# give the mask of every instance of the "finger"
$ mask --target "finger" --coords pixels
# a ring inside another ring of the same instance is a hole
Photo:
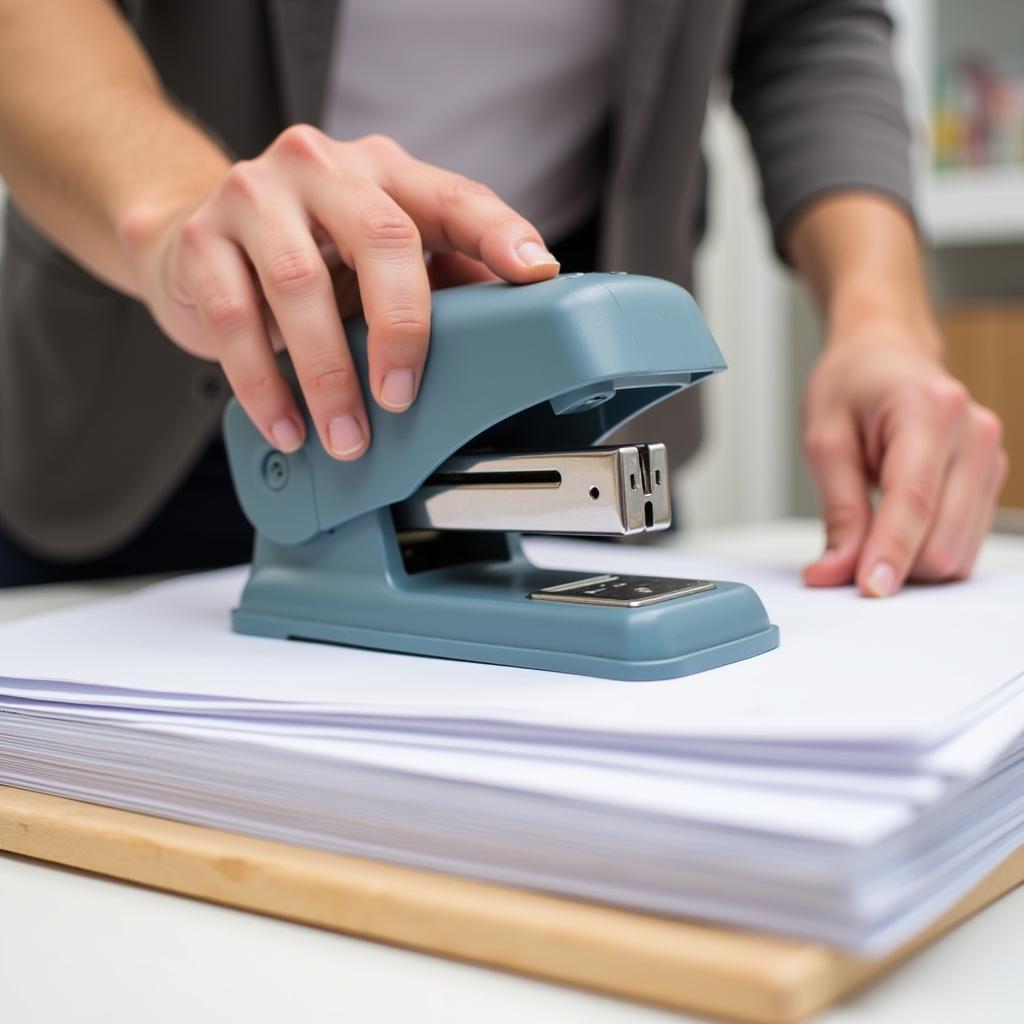
[[[885,597],[895,593],[905,582],[936,517],[949,466],[958,442],[967,400],[965,390],[950,386],[941,394],[905,402],[893,413],[891,423],[883,435],[880,478],[882,497],[872,521],[857,572],[857,583],[866,596]]]
[[[439,290],[464,284],[479,283],[500,280],[484,263],[454,251],[449,252],[432,253],[428,266],[428,273],[432,290]]]
[[[213,343],[217,356],[234,393],[256,427],[273,446],[284,452],[296,451],[305,439],[305,424],[292,393],[277,365],[250,272],[241,253],[233,243],[223,237],[215,236],[198,239],[193,235],[191,242],[192,256],[182,261],[182,279],[193,298],[204,330]]]
[[[412,404],[418,391],[427,354],[430,324],[430,285],[418,229],[411,218],[388,194],[369,182],[348,190],[344,199],[339,198],[335,182],[327,174],[309,188],[307,199],[311,212],[331,236],[345,262],[355,270],[368,331],[369,386],[379,406],[391,412],[402,412]]]
[[[360,457],[369,444],[370,429],[356,371],[344,336],[329,272],[300,210],[279,197],[271,206],[268,200],[257,214],[238,218],[232,229],[251,261],[272,314],[292,360],[306,402],[324,448],[335,458],[349,460]]]
[[[999,419],[987,409],[973,407],[959,450],[950,469],[935,522],[911,571],[913,580],[928,582],[966,578],[970,573],[983,540],[991,525],[1004,470],[1005,456],[1001,448],[1002,428]]]
[[[558,273],[559,265],[534,226],[505,203],[483,184],[408,157],[394,163],[382,179],[383,187],[413,219],[419,229],[425,248],[440,253],[452,249],[486,264],[499,277],[514,283],[526,283],[553,277]]]
[[[1000,450],[996,456],[991,477],[983,499],[981,512],[975,520],[973,531],[968,531],[965,536],[962,570],[955,578],[966,579],[973,569],[983,544],[993,525],[999,496],[1006,478],[1008,467],[1008,460],[1005,452]]]
[[[818,560],[805,568],[803,576],[805,583],[811,586],[836,586],[851,583],[870,520],[869,483],[863,461],[860,439],[853,421],[837,420],[809,430],[805,442],[805,455],[810,472],[819,494],[826,533],[826,550]]]

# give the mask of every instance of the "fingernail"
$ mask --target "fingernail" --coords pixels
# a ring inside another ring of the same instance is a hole
[[[892,566],[884,562],[877,563],[869,574],[865,582],[866,590],[875,597],[887,597],[892,595],[896,588],[896,573]]]
[[[270,429],[272,439],[277,449],[287,453],[293,452],[301,446],[303,439],[302,433],[295,421],[289,417],[282,417],[274,422]]]
[[[403,411],[411,405],[415,396],[416,377],[412,370],[404,369],[387,371],[382,382],[380,394],[380,404],[391,411]]]
[[[328,437],[331,453],[337,456],[345,456],[350,455],[362,449],[365,445],[365,436],[357,419],[351,413],[334,418],[330,422],[328,428]]]
[[[541,244],[532,240],[521,243],[517,248],[517,253],[520,259],[527,267],[534,268],[545,266],[559,266],[559,261]]]

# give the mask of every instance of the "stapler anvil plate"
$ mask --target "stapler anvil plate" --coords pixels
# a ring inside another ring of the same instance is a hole
[[[327,456],[311,426],[304,447],[289,456],[270,447],[234,400],[225,412],[225,433],[232,474],[243,509],[257,531],[252,571],[232,621],[237,632],[633,680],[676,677],[750,657],[778,646],[778,634],[755,593],[743,583],[578,573],[537,568],[525,557],[520,532],[621,536],[667,528],[671,519],[669,468],[662,443],[601,447],[605,436],[653,402],[726,368],[721,355],[689,293],[663,280],[617,274],[568,275],[530,286],[472,285],[434,294],[430,353],[418,400],[408,412],[393,416],[368,403],[373,439],[369,452],[356,462],[341,463]],[[344,325],[362,381],[366,382],[366,325],[357,318]]]

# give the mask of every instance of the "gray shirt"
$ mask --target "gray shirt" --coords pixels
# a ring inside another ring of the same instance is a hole
[[[603,133],[610,110],[615,49],[622,32],[622,0],[517,0],[513,3],[434,0],[427,4],[404,0],[348,0],[337,20],[321,125],[334,138],[349,139],[372,133],[390,134],[416,157],[486,183],[552,241],[584,219],[597,206],[604,160]]]

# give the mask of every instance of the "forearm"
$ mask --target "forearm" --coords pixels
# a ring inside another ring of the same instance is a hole
[[[907,336],[936,356],[940,353],[941,343],[932,312],[917,235],[905,209],[880,195],[864,192],[842,192],[829,195],[808,205],[795,219],[785,241],[789,257],[810,286],[825,319],[829,339],[842,339],[858,334],[856,328],[871,320],[897,320],[910,328]]]
[[[55,242],[93,272],[124,291],[139,294],[138,264],[124,238],[142,223],[168,218],[209,192],[229,167],[228,159],[205,134],[172,106],[140,46],[109,0],[0,0],[0,171],[20,208]]]

